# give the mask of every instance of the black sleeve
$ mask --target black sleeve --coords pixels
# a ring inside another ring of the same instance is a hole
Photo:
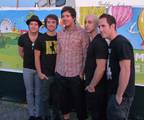
[[[108,46],[107,42],[103,39],[100,39],[96,42],[95,47],[95,53],[96,59],[107,59],[108,55]]]
[[[130,43],[128,42],[123,42],[119,43],[119,45],[117,47],[117,55],[119,60],[130,59],[131,59],[131,57],[133,53],[133,49]]]
[[[23,36],[20,36],[18,40],[18,46],[23,47],[24,45],[24,40]]]
[[[42,39],[38,39],[35,43],[35,49],[41,51],[42,51]]]

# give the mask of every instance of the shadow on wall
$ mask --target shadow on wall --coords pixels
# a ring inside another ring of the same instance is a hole
[[[22,73],[18,73],[10,72],[0,71],[0,99],[2,100],[16,102],[21,103],[25,103],[25,89],[23,79]],[[144,87],[142,86],[136,86],[136,90],[135,97],[132,107],[131,106],[130,116],[129,120],[144,120],[144,103],[143,105],[144,97],[143,95],[144,91]]]
[[[23,78],[22,73],[18,73],[10,72],[0,71],[0,99],[9,101],[20,102],[25,102],[25,90]]]

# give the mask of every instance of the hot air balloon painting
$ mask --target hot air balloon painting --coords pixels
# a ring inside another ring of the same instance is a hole
[[[127,22],[131,20],[132,16],[132,7],[130,6],[112,6],[111,8],[110,6],[108,13],[109,11],[109,14],[113,15],[115,18],[116,19],[117,27],[118,28],[122,26],[127,23]]]
[[[101,15],[106,12],[106,8],[104,7],[80,7],[80,16],[79,21],[81,26],[84,26],[84,20],[87,15],[92,14],[93,14],[99,17]]]
[[[142,45],[142,49],[144,49],[144,9],[143,9],[140,14],[138,18],[138,26],[139,32],[141,36],[142,40],[141,47]]]

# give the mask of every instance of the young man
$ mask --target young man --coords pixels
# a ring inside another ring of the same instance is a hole
[[[38,75],[41,80],[43,80],[43,95],[42,99],[43,103],[43,111],[42,111],[44,115],[45,119],[46,120],[56,120],[60,119],[58,115],[59,112],[56,106],[51,105],[51,102],[53,101],[50,101],[52,97],[50,92],[51,90],[52,84],[56,83],[55,82],[54,73],[55,75],[55,68],[56,58],[57,40],[57,36],[56,29],[58,25],[58,18],[56,15],[52,14],[51,14],[47,16],[44,21],[45,23],[45,27],[46,27],[48,31],[43,35],[43,40],[40,40],[36,42],[35,49],[35,64]],[[52,94],[54,94],[53,92]]]
[[[42,120],[41,115],[41,110],[40,112],[41,104],[41,84],[42,84],[38,77],[35,69],[34,54],[34,50],[35,42],[39,40],[42,40],[42,34],[39,33],[39,29],[42,24],[38,17],[34,15],[32,17],[26,21],[27,26],[28,24],[29,29],[28,33],[21,35],[18,41],[19,51],[19,53],[23,60],[23,74],[24,82],[26,90],[26,98],[28,106],[29,116],[30,114],[29,120]]]
[[[109,53],[108,59],[109,58],[107,65],[109,67],[107,68],[108,82],[108,92],[109,97],[107,111],[107,119],[110,120],[127,120],[128,118],[129,111],[132,101],[133,101],[135,84],[135,74],[134,61],[134,57],[133,48],[129,41],[123,36],[118,34],[116,31],[116,21],[114,17],[110,15],[106,14],[104,14],[100,16],[99,20],[99,24],[100,32],[103,38],[106,38],[110,40]]]
[[[106,101],[107,103],[106,96],[106,74],[105,74],[107,58],[108,54],[108,46],[106,41],[102,38],[100,34],[97,33],[98,29],[98,20],[96,16],[94,15],[87,15],[85,19],[85,29],[89,35],[91,39],[91,42],[88,48],[87,55],[86,63],[85,67],[86,85],[87,85],[86,89],[87,93],[86,95],[87,101],[87,106],[90,112],[90,114],[92,118],[92,120],[106,120]]]
[[[83,78],[85,61],[87,48],[89,44],[89,38],[86,32],[82,29],[76,26],[75,22],[76,20],[76,12],[74,8],[65,6],[67,7],[62,8],[61,14],[63,22],[65,26],[65,28],[61,30],[58,34],[58,45],[57,58],[56,65],[57,79],[59,80],[60,90],[60,97],[61,95],[60,102],[60,107],[64,116],[64,120],[68,120],[70,119],[69,112],[70,114],[72,108],[75,108],[76,113],[79,120],[85,120],[86,115],[86,111],[83,102],[84,98],[83,85],[82,86],[83,82],[82,83]]]

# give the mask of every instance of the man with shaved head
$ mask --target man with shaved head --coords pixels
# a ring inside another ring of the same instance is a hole
[[[88,110],[90,111],[90,114],[92,118],[92,120],[106,120],[106,101],[107,103],[106,96],[106,77],[105,73],[106,67],[106,63],[108,54],[108,46],[106,41],[102,38],[100,34],[98,34],[98,20],[96,16],[94,15],[87,15],[85,19],[85,29],[89,35],[91,40],[91,43],[90,43],[88,48],[86,61],[85,68],[86,86],[86,94]]]

